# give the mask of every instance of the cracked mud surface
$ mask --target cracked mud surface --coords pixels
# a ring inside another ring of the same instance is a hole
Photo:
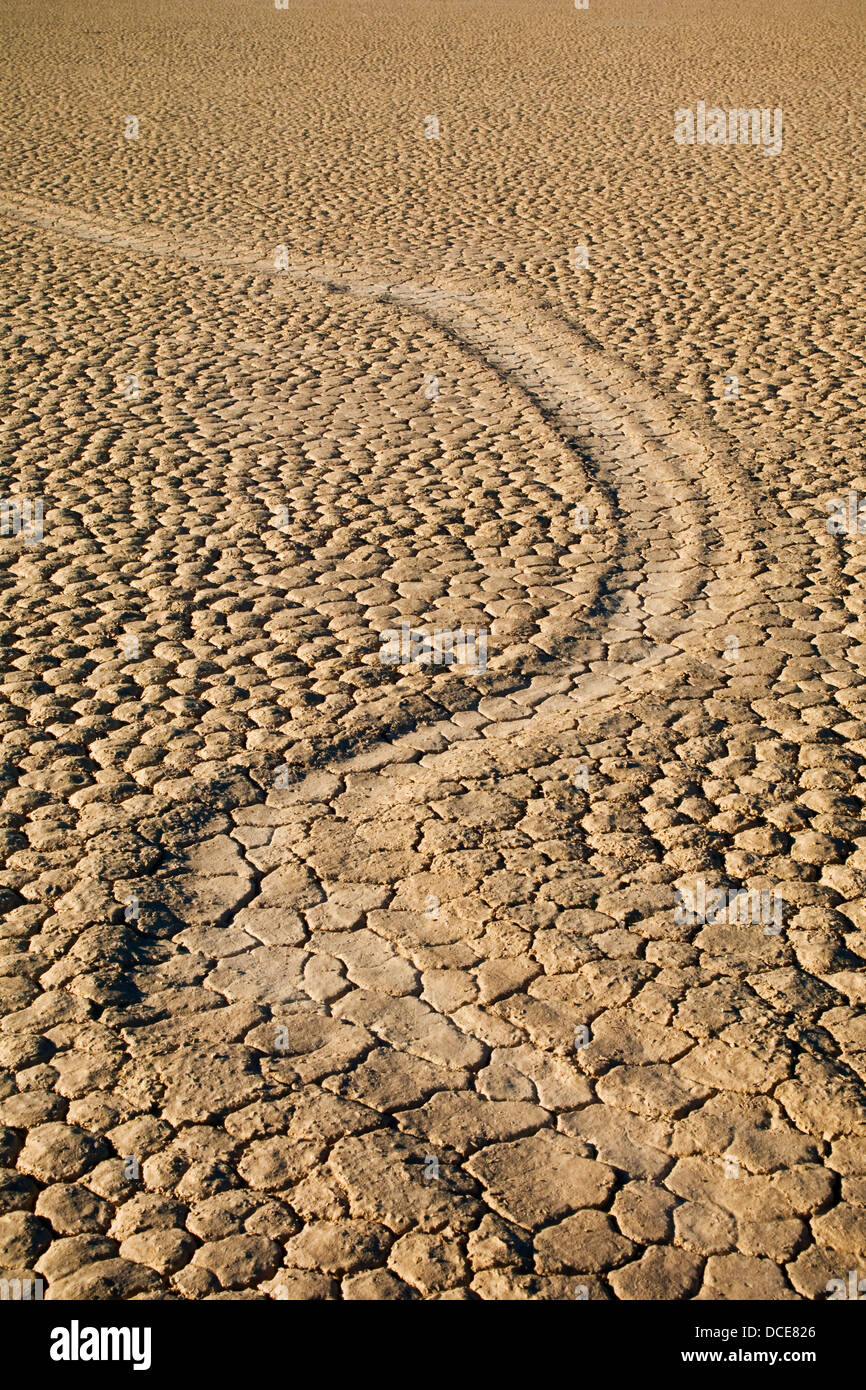
[[[44,538],[0,537],[3,644],[0,791],[0,1277],[42,1277],[47,1299],[817,1299],[866,1258],[866,776],[862,537],[827,534],[825,498],[860,487],[863,256],[852,195],[857,36],[847,7],[783,4],[771,22],[737,6],[744,32],[676,5],[577,13],[555,3],[456,6],[167,4],[136,14],[75,0],[48,24],[41,5],[7,7],[8,127],[0,185],[0,227],[11,275],[4,316],[3,496],[44,498]],[[682,150],[670,138],[672,111],[722,84],[738,103],[784,106],[785,152]],[[381,665],[380,634],[405,622],[420,630],[486,629],[486,670]],[[698,884],[779,894],[784,924],[678,921],[674,895]],[[590,269],[571,268],[575,244],[590,246]],[[126,113],[139,113],[139,140],[122,138]],[[429,111],[439,112],[440,140],[422,136]]]

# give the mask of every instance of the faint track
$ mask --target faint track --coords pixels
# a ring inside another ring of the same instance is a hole
[[[557,734],[587,715],[604,714],[686,681],[697,665],[721,686],[727,677],[720,657],[727,625],[762,596],[753,554],[755,528],[766,509],[742,467],[682,425],[674,409],[653,397],[643,380],[607,354],[585,343],[573,329],[512,292],[474,291],[466,272],[387,280],[358,267],[303,264],[279,272],[272,264],[219,246],[180,244],[158,231],[126,231],[78,213],[5,197],[0,212],[58,236],[172,263],[268,277],[277,297],[286,281],[381,302],[434,325],[536,404],[575,458],[586,461],[603,500],[599,508],[612,537],[604,582],[583,616],[593,641],[586,661],[557,659],[518,693],[526,717],[514,719],[515,745],[542,745],[555,761]],[[428,758],[410,733],[348,759],[331,759],[341,793],[351,789],[344,773],[366,772],[351,788],[378,825],[401,819],[410,803],[418,829],[455,775],[468,786],[484,779],[461,767],[463,727],[436,728],[452,748]],[[145,920],[139,930],[117,923],[111,973],[118,986],[139,987],[145,1005],[149,984],[138,972],[140,942],[150,931]],[[167,1047],[150,1031],[157,1021],[144,1010],[125,1037],[144,1068]],[[281,854],[287,865],[302,859],[329,899],[341,886],[317,865],[316,846],[301,835]],[[221,925],[231,926],[242,909],[266,903],[259,890],[262,872],[240,838],[250,877]],[[453,1023],[445,1006],[430,1005],[423,1026],[455,1028],[488,1049],[483,1024]],[[532,1030],[517,1023],[527,1064],[541,1065],[563,1047],[535,1040]],[[262,977],[255,1004],[269,1006],[275,1020],[282,965],[274,952],[273,980]],[[376,1018],[369,1023],[377,1045],[423,1057],[418,1040],[401,1043]],[[129,1004],[122,994],[102,1018],[115,1031],[129,1025]],[[406,785],[392,765],[423,761],[421,785]],[[320,1012],[336,1027],[356,982]],[[328,950],[310,926],[299,952],[312,960]],[[141,887],[159,905],[165,890],[164,866]],[[508,724],[478,698],[486,719],[511,743]],[[161,960],[188,949],[161,936]],[[614,1165],[629,1176],[642,1176],[627,1154]],[[395,1128],[392,1115],[370,1108],[383,1131]],[[217,786],[202,780],[199,810]],[[399,895],[399,879],[387,882],[389,907]],[[284,805],[278,791],[261,798],[272,808]],[[333,820],[339,831],[358,828],[339,814]],[[767,1007],[772,1027],[784,1030],[784,1020]],[[655,1161],[662,1167],[674,1158],[659,1147]],[[222,1065],[217,1055],[207,1064],[216,1078]],[[554,586],[569,593],[570,571]],[[287,793],[302,800],[310,788],[299,787]],[[394,1000],[417,1000],[409,987]],[[174,1008],[164,998],[158,1008],[169,1016]],[[206,899],[207,869],[199,880]],[[584,499],[562,496],[572,506]],[[463,1089],[476,1089],[473,1075]]]

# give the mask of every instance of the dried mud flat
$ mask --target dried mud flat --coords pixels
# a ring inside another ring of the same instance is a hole
[[[9,277],[3,328],[3,498],[42,504],[41,539],[4,522],[0,948],[0,1278],[42,1279],[46,1299],[818,1299],[866,1259],[866,823],[863,539],[827,531],[827,499],[861,489],[863,234],[858,210],[862,33],[848,4],[720,5],[385,0],[65,5],[6,4],[0,225]],[[784,111],[783,150],[677,146],[673,112],[700,102]],[[399,627],[488,633],[484,669],[380,662],[381,633]],[[776,895],[781,920],[683,920],[675,899],[701,887]]]

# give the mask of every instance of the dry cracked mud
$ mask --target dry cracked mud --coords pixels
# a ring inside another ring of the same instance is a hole
[[[856,160],[863,38],[847,3],[689,4],[523,2],[175,0],[148,6],[9,0],[3,18],[5,76],[0,223],[9,278],[3,319],[3,499],[42,504],[41,528],[3,522],[0,813],[0,1278],[41,1279],[47,1299],[813,1300],[866,1261],[866,638],[862,536],[828,531],[827,499],[861,490],[863,247]],[[678,147],[672,113],[701,99],[784,109],[784,149]],[[486,662],[383,664],[382,633],[485,632]],[[727,894],[724,914],[681,910],[716,887]]]

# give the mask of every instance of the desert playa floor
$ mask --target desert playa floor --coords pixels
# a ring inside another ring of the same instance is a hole
[[[862,460],[862,39],[853,4],[531,0],[151,0],[8,0],[3,9],[0,217],[5,262],[2,589],[2,875],[0,879],[0,1272],[42,1278],[47,1299],[818,1299],[866,1259],[866,687],[863,537],[828,530],[827,499],[866,491]],[[783,149],[677,144],[673,113],[699,104],[783,111]],[[485,633],[486,661],[382,663],[383,633]]]

